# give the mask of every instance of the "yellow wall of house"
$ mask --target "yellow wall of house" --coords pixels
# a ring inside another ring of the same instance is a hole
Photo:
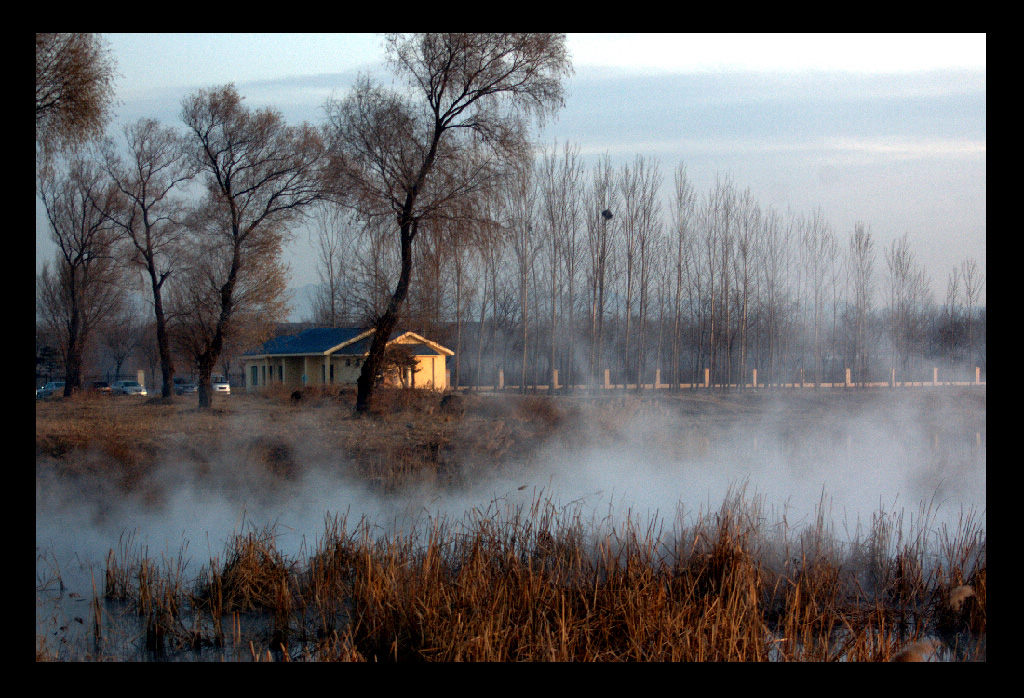
[[[303,357],[277,357],[270,359],[243,360],[247,391],[258,391],[270,386],[279,385],[294,389],[307,385],[354,385],[361,370],[361,359],[342,356],[329,357],[329,363],[321,356]],[[420,388],[447,389],[445,356],[418,356],[417,361],[418,370],[414,376],[414,386]],[[252,366],[256,366],[257,378],[254,386]],[[333,365],[333,379],[329,370]],[[325,366],[328,367],[325,380]],[[303,384],[303,374],[307,378]]]
[[[417,368],[419,369],[414,376],[414,381],[415,387],[422,388],[431,388],[437,390],[445,390],[447,386],[445,368],[445,356],[421,356],[417,358]]]
[[[436,390],[447,390],[446,369],[446,357],[438,355],[416,357],[418,370],[414,375],[414,385],[418,388],[432,388]],[[398,340],[397,344],[421,344],[421,341],[413,337],[405,337]]]

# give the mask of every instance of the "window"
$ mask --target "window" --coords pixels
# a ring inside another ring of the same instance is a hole
[[[266,384],[266,366],[264,365],[265,366],[261,366],[261,380],[263,384]]]
[[[283,383],[283,365],[280,365],[276,368],[278,368],[278,380]]]
[[[251,369],[251,381],[253,386],[259,385],[258,376],[258,366],[252,364]]]

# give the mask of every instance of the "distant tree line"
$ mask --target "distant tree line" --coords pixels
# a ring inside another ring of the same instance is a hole
[[[478,200],[474,216],[424,226],[415,250],[414,279],[401,324],[455,349],[450,367],[453,385],[493,385],[500,367],[508,384],[547,385],[556,369],[560,384],[600,383],[607,368],[615,383],[651,383],[658,368],[664,384],[702,382],[706,368],[713,383],[748,382],[754,368],[760,382],[842,382],[848,367],[855,382],[884,381],[895,368],[898,380],[930,380],[933,365],[966,378],[986,368],[984,280],[976,261],[970,258],[948,271],[944,293],[938,300],[929,273],[917,259],[906,234],[880,248],[870,228],[861,222],[844,234],[834,230],[821,211],[780,213],[722,175],[704,192],[697,191],[683,163],[672,172],[671,197],[662,200],[663,174],[658,161],[641,156],[616,167],[608,155],[585,167],[576,145],[565,144],[537,150],[532,162]],[[312,233],[319,279],[310,322],[320,325],[361,324],[378,313],[398,263],[372,223],[324,203]]]

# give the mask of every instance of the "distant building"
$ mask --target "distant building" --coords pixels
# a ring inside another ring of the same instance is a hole
[[[274,385],[298,388],[307,385],[355,385],[369,349],[374,329],[358,328],[310,328],[295,334],[276,337],[242,355],[246,390],[252,392]],[[446,358],[455,354],[452,350],[412,332],[394,332],[387,345],[399,345],[415,359],[416,370],[405,373],[404,382],[412,387],[444,390],[448,387]],[[395,375],[392,381],[397,384],[403,381]]]

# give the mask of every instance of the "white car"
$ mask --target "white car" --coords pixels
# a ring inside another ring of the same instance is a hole
[[[227,379],[220,375],[211,375],[211,392],[230,395],[230,384]]]
[[[133,380],[121,380],[113,383],[112,390],[112,394],[129,395],[134,395],[147,396],[147,392],[144,386]]]

